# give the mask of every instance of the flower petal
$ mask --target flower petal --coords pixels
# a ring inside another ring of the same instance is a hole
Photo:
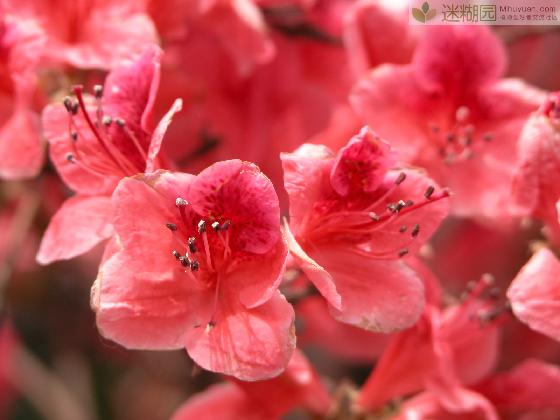
[[[155,129],[152,134],[147,156],[145,173],[153,172],[155,168],[155,161],[160,151],[162,143],[168,127],[171,122],[174,115],[178,112],[182,110],[182,99],[176,99],[167,113],[162,118]]]
[[[189,324],[195,326],[188,329],[186,337],[186,349],[195,362],[205,369],[230,375],[242,380],[261,380],[275,377],[283,371],[288,363],[295,348],[294,319],[293,308],[278,291],[263,305],[249,309],[240,304],[234,297],[222,295],[216,311],[212,313],[214,295],[209,294],[193,301],[191,308],[193,318]],[[214,320],[213,326],[207,324],[210,319]]]
[[[111,221],[113,211],[110,197],[102,196],[85,197],[81,196],[75,196],[66,200],[51,220],[42,240],[37,257],[38,263],[45,265],[60,260],[69,259],[82,254],[88,251],[100,242],[110,237],[114,233]]]
[[[560,342],[560,306],[560,263],[550,250],[543,248],[537,252],[521,270],[508,289],[507,296],[511,303],[514,314],[531,328]]]
[[[346,146],[341,149],[338,154],[331,169],[330,177],[330,181],[333,188],[338,194],[345,196],[353,192],[373,192],[383,183],[386,173],[395,163],[394,153],[389,145],[372,132],[368,127],[364,127],[359,134],[353,137]]]
[[[357,253],[347,246],[322,246],[310,254],[313,259],[322,265],[331,276],[342,299],[341,310],[331,307],[331,312],[339,321],[354,325],[371,331],[387,333],[409,327],[416,322],[424,307],[424,290],[422,282],[414,272],[400,260],[387,261],[379,261]]]
[[[188,197],[189,201],[198,214],[212,216],[218,220],[232,220],[231,230],[232,240],[234,248],[258,254],[264,254],[275,246],[280,236],[280,214],[278,198],[270,180],[253,164],[239,160],[231,160],[216,163],[200,173],[192,183]]]

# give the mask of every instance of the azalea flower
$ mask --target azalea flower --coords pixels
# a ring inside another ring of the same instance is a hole
[[[507,209],[510,196],[508,190],[515,162],[515,142],[526,119],[538,106],[543,98],[543,93],[519,80],[513,79],[500,79],[505,67],[505,54],[502,45],[488,28],[480,26],[444,26],[428,28],[418,45],[411,63],[406,65],[385,64],[375,69],[355,85],[350,98],[356,112],[382,136],[388,139],[399,151],[403,160],[425,168],[434,179],[454,192],[452,210],[455,215],[479,217],[504,220],[504,212],[495,212],[498,208]]]
[[[499,353],[498,342],[499,335],[498,322],[505,308],[492,300],[493,290],[489,287],[491,283],[489,277],[485,277],[472,286],[462,302],[444,309],[440,305],[428,304],[420,320],[414,327],[395,336],[378,362],[373,372],[364,385],[358,400],[361,407],[370,410],[377,409],[391,399],[427,389],[435,395],[443,405],[456,407],[478,409],[487,413],[490,418],[495,418],[493,407],[484,398],[474,394],[466,387],[476,383],[487,376],[495,367]]]
[[[329,303],[331,313],[340,321],[378,332],[389,332],[411,326],[422,312],[424,301],[424,292],[421,280],[400,258],[418,249],[430,236],[447,213],[447,191],[436,191],[436,185],[420,172],[413,170],[389,170],[395,163],[394,153],[390,146],[366,127],[335,155],[325,146],[305,144],[292,153],[282,154],[285,187],[290,199],[290,223],[286,227],[291,253],[305,273]]]
[[[534,254],[527,264],[522,268],[509,287],[507,295],[511,303],[512,309],[516,317],[533,329],[560,342],[560,319],[557,314],[560,307],[560,263],[552,251],[546,248],[542,248]]]
[[[239,420],[252,419],[267,420],[280,419],[295,409],[305,409],[319,415],[326,415],[330,402],[330,396],[312,366],[301,351],[296,350],[285,371],[279,376],[270,380],[255,382],[245,382],[234,380],[212,386],[206,390],[192,397],[176,411],[171,420],[196,420],[202,418],[210,418],[222,420]]]
[[[513,178],[511,203],[510,207],[514,214],[521,216],[534,217],[545,222],[548,234],[554,242],[560,243],[560,226],[558,220],[557,202],[560,198],[560,185],[558,181],[558,175],[560,171],[560,148],[557,143],[560,136],[560,91],[549,95],[549,96],[537,111],[533,113],[524,126],[518,142],[518,155],[519,159]]]
[[[123,179],[113,194],[112,203],[115,212],[113,222],[116,235],[115,253],[102,264],[92,292],[92,305],[97,315],[97,325],[102,335],[129,348],[148,349],[176,349],[185,347],[191,358],[203,368],[248,380],[264,379],[276,376],[284,369],[292,354],[295,343],[293,329],[294,315],[292,307],[277,290],[287,258],[287,247],[280,231],[278,198],[271,183],[255,165],[237,160],[215,163],[197,176],[187,174],[162,171]]]
[[[47,264],[57,260],[72,258],[89,250],[101,241],[112,236],[110,195],[121,178],[144,172],[152,172],[155,168],[163,166],[162,158],[158,156],[164,135],[174,113],[181,109],[181,101],[177,100],[155,129],[153,124],[152,109],[159,82],[160,50],[155,48],[148,50],[136,61],[113,70],[107,78],[104,86],[96,85],[94,89],[94,97],[84,95],[82,86],[74,87],[75,98],[66,97],[63,105],[50,105],[43,112],[44,133],[50,145],[50,157],[64,182],[78,193],[66,201],[50,221],[37,256],[38,263]]]
[[[0,5],[0,177],[4,179],[19,179],[32,177],[38,173],[41,168],[44,158],[44,148],[39,135],[39,118],[33,107],[33,97],[37,89],[37,82],[35,72],[38,62],[38,57],[44,45],[44,37],[39,28],[29,23],[24,24],[13,20],[8,15],[4,16]]]
[[[88,0],[77,2],[73,0],[59,0],[54,3],[46,0],[3,0],[1,5],[5,12],[16,20],[25,24],[31,22],[41,28],[47,39],[45,47],[41,52],[41,58],[49,64],[67,64],[79,68],[91,68],[110,69],[120,65],[123,60],[136,59],[148,47],[157,44],[156,32],[152,22],[145,12],[143,2],[132,0],[114,1],[106,0],[102,1]]]
[[[390,418],[394,420],[429,420],[435,418],[445,420],[478,419],[483,420],[501,419],[524,420],[530,419],[541,420],[555,420],[560,413],[560,407],[557,396],[557,390],[560,385],[560,370],[557,366],[535,359],[527,359],[509,371],[490,376],[460,396],[461,404],[453,406],[446,406],[438,399],[437,395],[429,391],[424,392],[410,399],[403,404],[398,415]],[[484,407],[476,404],[477,399],[481,401],[487,401],[491,404]],[[484,409],[492,406],[491,410]]]

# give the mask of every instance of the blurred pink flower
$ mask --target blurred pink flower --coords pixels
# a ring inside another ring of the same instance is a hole
[[[325,146],[305,144],[292,153],[286,153],[281,156],[284,169],[284,183],[290,199],[290,225],[286,227],[290,249],[295,260],[329,303],[331,312],[338,320],[377,332],[389,332],[408,327],[416,321],[424,306],[424,292],[421,280],[400,258],[409,252],[414,252],[430,237],[447,213],[447,191],[434,193],[436,187],[429,178],[414,170],[389,170],[395,163],[394,153],[388,144],[375,135],[366,127],[335,155]]]
[[[359,400],[360,406],[372,410],[378,408],[390,399],[427,389],[436,394],[440,400],[447,404],[466,404],[472,393],[463,387],[474,384],[489,374],[495,366],[498,356],[498,328],[496,320],[501,313],[493,301],[485,301],[480,298],[486,293],[487,283],[483,278],[461,303],[444,309],[428,304],[419,322],[412,328],[394,336],[363,388]],[[480,399],[476,398],[477,404],[486,410],[488,404]]]
[[[44,148],[39,135],[39,118],[32,108],[33,96],[36,92],[37,82],[35,73],[40,53],[44,44],[44,38],[40,30],[32,24],[17,22],[4,15],[0,4],[0,178],[9,179],[20,179],[35,176],[41,168],[44,158]]]
[[[512,309],[516,317],[533,329],[560,342],[560,319],[558,315],[560,310],[560,263],[551,250],[543,248],[534,254],[527,264],[523,267],[508,289],[507,295],[511,303]]]
[[[77,99],[65,98],[64,105],[49,105],[43,112],[44,133],[50,145],[50,156],[65,183],[78,193],[66,201],[52,219],[44,235],[37,259],[40,264],[48,264],[56,260],[72,258],[89,250],[101,241],[112,236],[110,195],[121,178],[144,172],[150,172],[162,165],[162,159],[158,156],[164,135],[174,113],[181,109],[181,101],[177,100],[155,129],[152,114],[152,109],[159,83],[160,50],[156,47],[147,49],[136,62],[116,68],[108,75],[104,87],[95,86],[95,98],[84,96],[80,86],[74,88]]]
[[[411,64],[402,66],[388,64],[380,66],[356,84],[351,96],[351,101],[356,111],[374,129],[391,142],[401,152],[403,160],[425,168],[440,183],[451,188],[454,193],[452,200],[452,213],[463,216],[480,216],[501,221],[508,218],[495,209],[507,208],[510,196],[508,189],[515,161],[515,142],[526,119],[542,100],[543,93],[519,80],[511,79],[500,79],[505,67],[505,54],[501,44],[488,28],[479,26],[428,27],[417,48]]]
[[[195,420],[209,418],[220,420],[269,420],[280,419],[294,409],[304,408],[318,415],[325,415],[330,405],[330,396],[311,365],[302,352],[296,349],[285,371],[277,377],[266,381],[251,382],[233,381],[233,383],[224,383],[212,386],[206,390],[192,397],[173,415],[172,420]]]
[[[205,369],[230,375],[246,380],[264,379],[278,375],[285,367],[294,349],[293,309],[277,290],[287,258],[287,247],[280,231],[278,198],[271,183],[253,164],[236,160],[215,163],[197,176],[162,171],[123,179],[113,194],[114,225],[117,236],[116,253],[102,264],[92,292],[92,305],[97,314],[97,325],[103,335],[129,348],[154,349],[175,349],[185,347],[194,361]]]
[[[32,23],[38,25],[48,38],[45,47],[40,54],[41,58],[48,63],[68,64],[80,68],[91,68],[110,69],[118,65],[124,60],[137,58],[148,46],[157,44],[157,36],[153,23],[145,11],[144,2],[133,0],[124,0],[116,2],[111,0],[87,0],[83,1],[61,0],[54,2],[47,0],[2,0],[0,7],[6,13],[23,24]]]
[[[560,199],[560,147],[559,143],[560,129],[560,91],[549,95],[537,112],[533,113],[524,126],[518,142],[518,163],[514,175],[512,187],[511,208],[514,214],[521,216],[530,216],[542,220],[546,225],[547,232],[555,243],[560,244],[560,227],[558,219],[557,203]]]

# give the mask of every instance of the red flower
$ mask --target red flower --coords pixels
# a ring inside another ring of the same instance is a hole
[[[271,183],[254,165],[237,160],[215,163],[197,176],[160,171],[121,180],[112,198],[115,214],[113,222],[117,236],[117,252],[102,265],[93,291],[92,304],[97,314],[97,325],[103,335],[129,348],[160,349],[186,348],[193,360],[206,369],[231,375],[246,380],[264,379],[277,375],[285,368],[295,345],[293,330],[294,313],[292,308],[277,290],[287,258],[287,247],[280,233],[278,199]]]
[[[157,127],[153,127],[152,109],[159,82],[160,50],[153,48],[145,51],[138,61],[115,69],[108,76],[104,87],[96,86],[94,98],[84,96],[81,87],[75,87],[76,99],[66,98],[63,105],[49,105],[43,112],[44,133],[50,144],[50,155],[59,173],[67,185],[77,191],[77,195],[67,200],[52,219],[45,233],[37,258],[39,263],[46,264],[62,259],[68,259],[84,253],[103,240],[112,236],[110,195],[121,178],[143,172],[150,172],[162,164],[158,155],[164,135],[174,113],[181,109],[181,100],[176,100],[171,109],[162,119]]]
[[[290,227],[287,231],[290,249],[297,262],[329,303],[331,312],[338,320],[377,332],[387,332],[408,327],[416,321],[422,310],[424,302],[424,292],[421,280],[400,258],[409,252],[417,250],[430,236],[447,213],[446,192],[434,193],[435,189],[430,179],[415,170],[389,170],[394,164],[393,152],[387,144],[365,127],[361,133],[353,138],[335,157],[327,147],[308,144],[303,145],[294,153],[282,155],[285,186],[290,198]]]

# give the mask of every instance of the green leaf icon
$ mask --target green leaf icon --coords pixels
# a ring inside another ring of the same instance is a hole
[[[430,20],[436,16],[436,9],[431,9],[426,15],[425,20],[426,18],[426,21]]]
[[[425,23],[425,15],[423,11],[417,8],[412,8],[412,15],[414,18],[415,19],[420,22]]]
[[[427,14],[430,8],[428,2],[424,2],[421,7],[421,8],[425,15],[426,14]]]

